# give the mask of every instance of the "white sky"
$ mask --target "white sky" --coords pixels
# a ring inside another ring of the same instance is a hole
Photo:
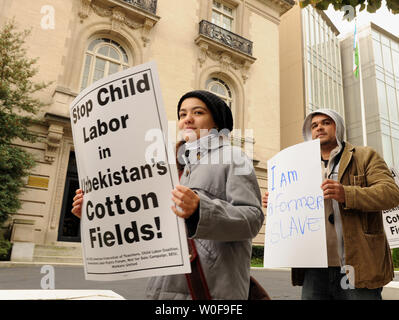
[[[396,36],[399,37],[399,14],[394,15],[387,9],[385,0],[383,0],[382,3],[381,8],[376,11],[376,13],[368,13],[366,8],[362,11],[357,13],[358,28],[369,23],[370,21],[374,23]],[[349,33],[354,33],[354,20],[350,22],[342,19],[345,13],[344,11],[335,11],[331,4],[325,12],[340,32],[339,38],[343,37]]]

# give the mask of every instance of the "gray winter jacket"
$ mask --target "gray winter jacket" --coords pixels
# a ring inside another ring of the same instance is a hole
[[[247,299],[249,287],[251,248],[251,239],[256,236],[262,225],[264,217],[261,207],[261,196],[255,173],[251,162],[239,148],[231,146],[228,139],[216,136],[208,146],[201,146],[200,152],[191,152],[188,158],[189,162],[185,167],[180,183],[193,189],[200,197],[199,211],[186,221],[188,237],[195,239],[196,246],[212,299]],[[147,297],[151,299],[191,299],[186,280],[185,274],[150,278],[147,289]]]

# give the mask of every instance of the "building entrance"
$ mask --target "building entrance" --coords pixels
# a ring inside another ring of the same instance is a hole
[[[58,233],[57,241],[77,242],[81,242],[80,231],[80,219],[75,216],[71,213],[73,198],[75,195],[75,190],[79,188],[79,184],[75,154],[72,150],[70,154],[64,192],[61,212]]]

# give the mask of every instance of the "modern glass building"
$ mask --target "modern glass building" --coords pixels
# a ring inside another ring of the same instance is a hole
[[[305,108],[306,114],[320,108],[329,108],[335,110],[344,116],[343,87],[342,83],[341,62],[339,41],[337,37],[339,33],[337,29],[323,12],[315,9],[311,6],[308,6],[301,11],[302,19],[304,54],[304,66],[306,94]]]
[[[399,167],[399,39],[388,35],[375,26],[371,30],[375,67],[377,92],[381,125],[381,138],[383,154],[387,162],[395,167]]]
[[[332,22],[324,12],[316,9],[309,5],[303,9],[296,6],[283,15],[280,27],[280,80],[281,84],[280,91],[281,115],[281,149],[303,141],[302,134],[302,123],[307,114],[317,109],[324,108],[334,109],[345,118],[340,50],[340,43],[338,38],[339,32]]]
[[[389,166],[399,168],[399,38],[373,23],[359,29],[360,53],[361,69],[363,85],[363,92],[366,120],[367,144],[375,149],[382,155]],[[352,72],[353,58],[353,34],[349,34],[341,43],[344,77],[344,91],[347,120],[347,128],[348,140],[353,143],[363,145],[361,130],[360,103],[360,92],[359,79],[355,78]]]

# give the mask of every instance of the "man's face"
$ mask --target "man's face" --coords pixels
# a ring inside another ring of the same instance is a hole
[[[317,114],[312,118],[311,127],[312,139],[320,139],[320,143],[323,147],[323,145],[328,145],[335,146],[337,145],[336,136],[336,125],[334,121],[328,116],[323,114]]]

